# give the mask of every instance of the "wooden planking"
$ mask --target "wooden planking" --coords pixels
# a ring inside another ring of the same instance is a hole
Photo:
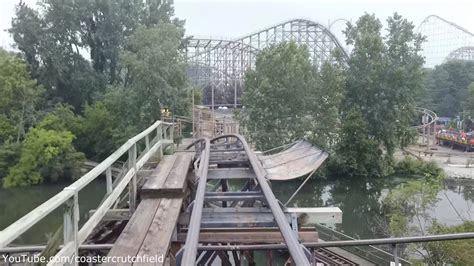
[[[274,217],[270,210],[262,208],[224,208],[220,209],[204,208],[201,221],[201,226],[204,228],[209,228],[216,227],[216,228],[229,227],[267,226],[271,226],[275,224]],[[340,209],[336,207],[324,207],[322,208],[289,208],[284,213],[289,223],[291,220],[291,216],[293,213],[297,215],[298,219],[298,223],[302,225],[320,223],[340,223],[342,219],[342,213]],[[189,223],[190,215],[189,213],[182,213],[179,218],[179,223],[185,225]]]
[[[170,246],[172,234],[177,222],[183,200],[183,196],[187,185],[186,177],[192,160],[192,154],[186,154],[184,153],[177,156],[165,156],[153,173],[144,185],[142,191],[142,200],[134,214],[114,245],[108,256],[145,256],[166,255]],[[163,198],[170,193],[179,198]],[[123,213],[117,212],[118,216]],[[158,265],[162,265],[158,261]]]
[[[111,209],[109,210],[108,210],[102,219],[102,221],[113,221],[130,220],[131,216],[132,216],[129,209]],[[95,209],[89,211],[89,216],[92,216],[96,211]]]
[[[155,170],[148,178],[148,179],[143,186],[141,190],[142,197],[146,197],[148,195],[155,195],[158,189],[162,187],[168,176],[172,168],[177,157],[176,155],[165,155]]]
[[[152,222],[148,230],[148,232],[141,246],[137,256],[145,257],[146,256],[164,255],[166,257],[171,244],[171,240],[183,200],[182,198],[175,198],[173,199],[162,199]],[[159,262],[154,265],[162,265],[164,264]],[[135,263],[134,265],[148,265],[146,264],[139,264]]]
[[[139,249],[145,238],[155,215],[157,209],[160,204],[160,200],[142,200],[131,219],[126,226],[115,243],[112,249],[108,254],[109,257],[115,256],[119,256],[126,257],[127,255],[134,256],[138,253]]]
[[[193,154],[189,153],[181,153],[181,154],[169,156],[165,156],[163,163],[158,166],[157,171],[153,173],[143,187],[141,191],[142,198],[184,197],[187,186],[187,174],[192,162]]]
[[[164,195],[180,197],[184,196],[185,191],[187,186],[187,174],[191,165],[193,154],[187,153],[183,153],[178,155],[173,167],[162,187],[158,192]]]
[[[262,232],[251,230],[253,231],[246,232],[242,231],[238,232],[200,232],[199,237],[199,243],[236,243],[241,244],[264,243],[283,243],[284,239],[279,231],[262,231]],[[317,232],[313,231],[304,231],[299,233],[299,238],[301,242],[317,242],[318,238]],[[178,233],[178,242],[184,242],[186,238],[186,233]]]

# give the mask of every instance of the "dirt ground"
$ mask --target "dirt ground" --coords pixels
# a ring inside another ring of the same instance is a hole
[[[418,145],[412,145],[405,150],[414,156],[426,161],[435,161],[439,166],[443,168],[449,177],[454,178],[467,178],[474,179],[474,152],[467,152],[460,150],[456,149],[452,149],[446,146],[432,145],[429,147]],[[403,151],[399,151],[396,153],[396,157],[400,158],[404,156]]]

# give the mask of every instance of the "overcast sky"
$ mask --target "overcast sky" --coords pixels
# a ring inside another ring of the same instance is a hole
[[[298,18],[306,18],[327,25],[329,21],[333,21],[341,18],[354,21],[365,12],[374,13],[383,21],[390,15],[397,12],[412,21],[418,26],[427,15],[436,14],[465,28],[474,33],[474,0],[449,0],[445,1],[433,0],[392,0],[388,1],[376,0],[353,1],[345,0],[252,0],[243,0],[239,1],[231,0],[209,1],[187,0],[175,0],[175,6],[176,16],[186,20],[186,26],[187,34],[199,37],[219,37],[232,38],[242,36],[289,19]],[[0,12],[0,46],[9,47],[12,42],[10,35],[4,31],[10,27],[11,19],[14,14],[14,6],[20,0],[0,0],[1,5]],[[332,28],[338,37],[341,37],[340,31],[344,28],[344,22],[336,22]],[[36,0],[25,0],[30,6],[35,6]]]

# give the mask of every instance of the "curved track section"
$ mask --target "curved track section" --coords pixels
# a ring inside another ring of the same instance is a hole
[[[474,46],[469,46],[465,47],[462,47],[457,49],[453,51],[447,56],[446,61],[454,60],[473,61],[474,59]]]
[[[336,49],[341,52],[344,57],[348,58],[347,53],[335,35],[324,26],[314,21],[303,19],[293,19],[264,29],[259,31],[234,40],[214,39],[206,39],[202,38],[190,39],[187,45],[186,54],[188,66],[188,75],[190,79],[195,87],[213,87],[213,90],[222,91],[234,90],[234,102],[237,106],[237,90],[242,88],[242,83],[246,70],[254,68],[256,58],[258,51],[275,44],[283,42],[293,41],[302,45],[306,45],[310,53],[312,61],[314,65],[320,65],[324,62],[334,60],[333,53]],[[225,91],[220,94],[226,94]]]
[[[450,53],[462,47],[474,46],[474,34],[462,27],[452,22],[435,15],[429,15],[420,24],[417,29],[417,31],[426,37],[426,41],[422,44],[423,54],[426,59],[425,66],[429,67],[433,67],[440,64],[446,60]]]
[[[418,130],[421,129],[429,127],[431,127],[435,124],[438,119],[438,117],[436,113],[428,109],[420,107],[415,107],[415,111],[422,115],[427,117],[427,122],[420,125],[415,126],[414,128]]]

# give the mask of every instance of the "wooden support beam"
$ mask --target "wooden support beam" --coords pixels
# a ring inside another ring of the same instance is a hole
[[[236,167],[249,166],[250,164],[248,160],[212,160],[208,163],[211,165],[216,164],[221,166],[232,167]]]
[[[262,195],[240,195],[236,196],[232,195],[227,195],[229,196],[206,196],[204,200],[204,202],[208,202],[223,201],[240,201],[257,200],[264,201],[265,199],[266,198]]]
[[[208,178],[209,180],[218,179],[238,179],[255,178],[255,174],[254,173],[251,169],[247,168],[218,168],[214,169],[209,169],[208,174]]]
[[[102,220],[103,221],[115,221],[130,220],[131,216],[132,216],[129,209],[111,209],[107,211]],[[89,211],[89,217],[93,215],[96,211],[95,209]]]
[[[268,232],[269,231],[260,232],[256,231],[244,232],[200,232],[199,237],[199,243],[239,243],[243,244],[260,243],[280,243],[284,242],[280,232],[277,230]],[[318,233],[314,231],[312,232],[304,231],[299,233],[299,239],[303,242],[317,242],[318,238]],[[186,237],[186,233],[178,233],[178,242],[184,243]]]
[[[272,215],[271,211],[265,208],[204,208],[203,211],[201,224],[202,228],[218,228],[233,227],[262,226],[274,226],[275,224],[274,216]],[[296,214],[298,219],[298,224],[303,225],[308,225],[318,223],[342,223],[342,213],[340,209],[336,207],[328,207],[326,208],[290,208],[284,212],[286,218],[289,224],[290,223],[292,214]],[[182,213],[179,218],[178,222],[183,225],[187,225],[189,222],[190,213]]]

